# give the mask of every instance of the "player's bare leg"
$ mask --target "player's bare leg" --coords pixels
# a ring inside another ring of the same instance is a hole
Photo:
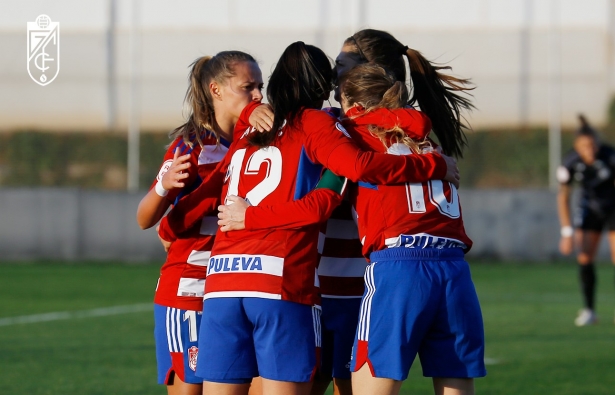
[[[333,380],[334,386],[333,390],[333,395],[353,395],[351,383],[351,379],[342,379],[334,378]]]
[[[261,395],[263,394],[262,385],[262,381],[260,377],[254,377],[251,382],[250,385],[248,395]]]
[[[610,246],[611,260],[614,266],[615,264],[615,231],[609,231],[607,235],[608,238],[609,248]]]
[[[611,256],[611,260],[614,266],[615,264],[615,231],[609,231],[608,234],[608,240],[610,248]]]
[[[249,391],[250,383],[242,384],[236,384],[218,383],[214,382],[204,381],[203,384],[203,395],[247,395]]]
[[[365,363],[358,371],[352,373],[352,391],[354,395],[397,395],[399,392],[403,381],[397,381],[392,379],[382,378],[377,378],[372,376],[369,366]]]
[[[580,265],[586,265],[593,262],[599,245],[601,233],[599,232],[586,230],[576,231],[576,235],[578,242],[579,248],[579,252],[577,256],[577,260]]]
[[[309,395],[324,395],[330,384],[333,380],[333,395],[353,395],[351,384],[351,380],[349,379],[327,378],[329,379],[315,379],[313,383],[312,389]]]
[[[174,375],[173,380],[173,384],[167,385],[167,389],[168,395],[200,395],[202,392],[202,384],[192,384],[183,382],[177,375]]]
[[[262,388],[263,394],[270,395],[309,395],[312,386],[312,382],[299,383],[293,382],[280,381],[272,380],[261,378],[262,384]]]
[[[327,378],[316,378],[314,379],[310,395],[324,395],[330,384],[333,378],[329,377]]]
[[[474,380],[470,378],[433,378],[433,382],[434,390],[435,395],[474,395],[475,392],[474,387]]]

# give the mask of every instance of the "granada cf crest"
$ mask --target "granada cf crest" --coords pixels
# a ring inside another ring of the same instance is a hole
[[[192,371],[196,371],[197,360],[198,354],[198,348],[195,346],[193,346],[188,349],[189,361],[189,367]]]
[[[30,76],[35,82],[42,86],[49,84],[57,77],[60,67],[60,31],[59,22],[52,22],[50,18],[46,15],[39,15],[34,22],[27,22],[27,69]]]

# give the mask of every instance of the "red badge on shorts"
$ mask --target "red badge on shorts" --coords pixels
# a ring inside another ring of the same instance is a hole
[[[189,367],[192,371],[196,371],[196,367],[198,354],[198,347],[194,346],[193,346],[188,349],[189,363]]]

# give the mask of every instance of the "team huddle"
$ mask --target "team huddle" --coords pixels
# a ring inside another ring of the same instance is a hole
[[[469,81],[450,76],[386,32],[366,28],[345,40],[334,67],[321,49],[298,41],[286,47],[267,83],[267,104],[262,104],[263,76],[253,56],[235,50],[197,59],[192,66],[186,100],[192,109],[188,122],[174,130],[160,172],[138,207],[137,220],[142,229],[158,225],[159,236],[167,251],[155,295],[155,333],[159,383],[167,385],[168,394],[323,394],[332,380],[335,394],[397,394],[417,354],[426,377],[432,377],[435,394],[474,394],[474,378],[485,376],[483,323],[479,303],[464,255],[473,244],[465,232],[458,194],[459,174],[453,156],[460,156],[465,142],[461,112],[473,107],[464,95]],[[333,89],[342,109],[322,107]],[[413,91],[406,84],[408,69]]]

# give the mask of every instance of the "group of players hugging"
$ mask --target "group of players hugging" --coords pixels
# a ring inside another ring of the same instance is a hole
[[[454,158],[461,156],[465,138],[461,112],[473,108],[465,94],[471,87],[468,80],[453,77],[386,32],[366,28],[346,39],[333,67],[328,57],[317,47],[296,41],[285,49],[267,82],[267,104],[262,104],[263,77],[254,57],[236,50],[198,58],[192,65],[186,99],[192,110],[188,122],[174,130],[160,172],[138,207],[137,220],[142,229],[158,225],[158,234],[167,252],[155,295],[155,333],[159,383],[167,385],[168,394],[266,395],[323,394],[332,380],[335,394],[398,394],[418,353],[425,377],[432,377],[435,394],[474,394],[474,378],[485,376],[483,321],[477,296],[464,254],[473,246],[464,229],[458,192],[459,174]],[[333,89],[342,109],[322,107]],[[406,85],[408,70],[413,90]],[[429,137],[432,130],[438,145]]]

